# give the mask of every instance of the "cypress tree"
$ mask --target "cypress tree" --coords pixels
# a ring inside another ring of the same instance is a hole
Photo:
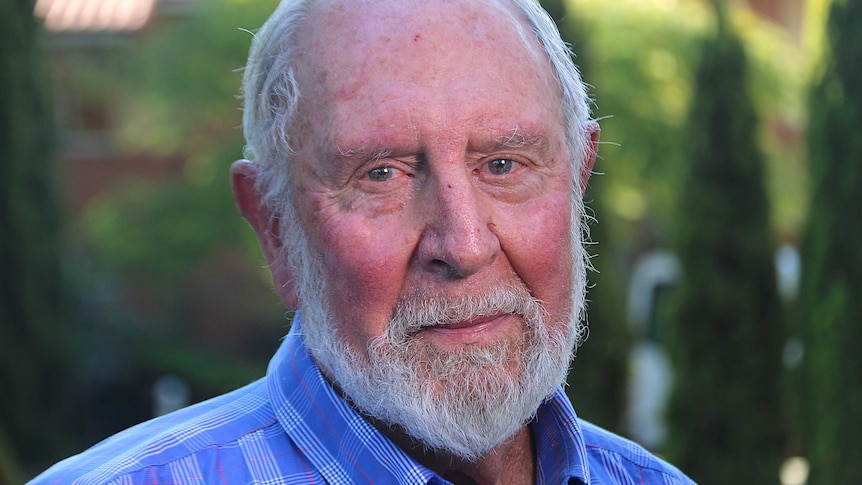
[[[746,57],[740,41],[726,21],[723,3],[716,2],[718,33],[705,41],[696,74],[686,140],[686,165],[681,181],[681,195],[675,240],[683,271],[668,329],[669,351],[674,365],[675,383],[668,409],[669,438],[667,454],[674,463],[703,485],[737,483],[764,484],[777,483],[782,443],[782,426],[779,409],[780,353],[783,342],[768,219],[768,205],[764,184],[764,162],[756,142],[757,118],[746,80]]]
[[[822,75],[812,86],[809,99],[808,157],[812,186],[812,201],[802,249],[803,262],[800,300],[807,356],[803,365],[806,378],[805,446],[811,465],[810,484],[862,483],[862,413],[862,363],[858,348],[862,340],[862,182],[862,71],[862,2],[851,0],[835,0],[832,5],[828,21],[826,50]]]
[[[70,397],[58,383],[68,380],[68,363],[63,349],[68,340],[62,333],[60,322],[59,216],[54,185],[54,166],[52,162],[52,113],[41,69],[38,42],[38,26],[33,16],[33,2],[26,0],[5,0],[0,3],[0,141],[3,159],[0,163],[0,370],[0,432],[19,459],[28,462],[54,459],[59,452],[58,409],[70,402]]]

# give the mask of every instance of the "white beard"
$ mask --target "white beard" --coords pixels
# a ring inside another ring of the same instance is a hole
[[[370,342],[367,348],[356,349],[338,334],[341,323],[334,321],[328,300],[322,263],[314,257],[298,224],[293,226],[291,263],[295,270],[301,268],[299,283],[305,343],[326,375],[334,380],[354,407],[385,424],[398,427],[430,450],[446,452],[466,460],[475,460],[506,440],[533,417],[538,408],[564,381],[576,346],[586,329],[579,323],[585,300],[585,265],[582,245],[573,242],[573,276],[575,285],[570,310],[563,321],[550,322],[541,302],[533,298],[524,286],[494,288],[481,295],[465,295],[449,299],[434,297],[399,301],[385,332]],[[435,347],[415,335],[420,328],[496,313],[514,313],[524,320],[522,339],[487,346],[473,345],[454,351],[446,351]]]

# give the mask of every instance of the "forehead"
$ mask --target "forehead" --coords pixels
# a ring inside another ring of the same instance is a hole
[[[547,116],[541,109],[559,106],[559,91],[547,57],[518,13],[494,0],[335,0],[314,5],[300,34],[298,65],[301,89],[305,94],[305,109],[315,130],[332,124],[330,117],[347,112],[352,116],[359,115],[372,124],[375,116],[407,123],[419,110],[444,109],[455,112],[463,102],[473,107],[472,115],[505,125],[534,123],[541,120],[516,119]],[[415,104],[399,102],[411,97],[424,102]]]
[[[455,67],[457,63],[466,64],[464,56],[484,55],[529,65],[532,70],[549,71],[550,67],[542,51],[517,12],[493,0],[331,0],[314,4],[300,33],[300,58],[298,64],[319,82],[329,72],[355,76],[389,67],[403,78],[413,78],[432,85],[440,67]],[[414,62],[421,59],[434,63],[436,70],[426,63]]]
[[[528,29],[512,5],[495,0],[330,0],[314,4],[309,12],[306,26],[311,32],[319,34],[304,37],[327,44],[337,43],[346,48],[353,47],[357,50],[364,50],[369,46],[379,43],[383,45],[408,41],[419,42],[424,31],[427,35],[433,32],[447,33],[446,37],[452,40],[466,37],[480,42],[484,39],[497,42],[502,40],[498,36],[508,33],[506,37],[526,34]],[[521,47],[525,47],[525,37],[520,39]],[[508,47],[507,42],[503,42],[502,47]]]

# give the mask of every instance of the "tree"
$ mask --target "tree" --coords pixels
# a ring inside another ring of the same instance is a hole
[[[764,484],[777,482],[783,439],[779,407],[780,359],[783,336],[772,258],[768,204],[764,186],[764,160],[756,144],[757,120],[747,83],[746,58],[742,45],[727,23],[722,3],[716,2],[718,33],[704,42],[688,123],[686,171],[683,178],[675,245],[683,268],[668,335],[669,347],[676,378],[668,413],[669,433],[668,454],[673,462],[702,484],[746,483]]]
[[[61,313],[61,285],[59,247],[60,219],[54,185],[52,110],[43,81],[37,38],[39,29],[33,15],[33,2],[25,0],[0,2],[0,145],[3,151],[3,160],[0,164],[0,370],[0,433],[19,459],[28,461],[44,459],[56,453],[63,434],[56,431],[64,407],[72,401],[63,384],[69,377],[64,371],[68,355]],[[12,462],[0,456],[0,465]]]
[[[836,0],[832,5],[827,28],[828,44],[822,76],[813,85],[809,98],[808,158],[813,194],[802,250],[803,267],[800,300],[806,346],[804,369],[807,385],[805,447],[811,463],[811,484],[862,483],[862,440],[858,437],[862,426],[862,366],[858,346],[862,339],[862,254],[859,249],[862,237],[862,140],[858,133],[862,128],[862,68],[859,63],[862,52],[862,32],[858,27],[862,19],[862,2],[847,0]]]

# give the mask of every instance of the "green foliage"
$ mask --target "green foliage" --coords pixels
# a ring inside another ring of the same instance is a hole
[[[684,16],[636,2],[586,1],[572,4],[571,12],[583,21],[583,37],[589,41],[589,68],[584,77],[596,99],[594,115],[601,120],[603,145],[600,151],[602,155],[597,171],[607,173],[604,190],[596,196],[595,206],[604,206],[610,240],[621,248],[627,243],[640,243],[635,239],[634,226],[650,219],[665,228],[670,227],[672,219],[673,195],[678,184],[677,173],[682,155],[679,141],[690,94],[690,71],[697,55],[692,40],[704,23],[704,12],[687,10]]]
[[[90,241],[101,263],[134,277],[146,276],[162,286],[177,281],[177,276],[223,244],[245,244],[255,264],[260,260],[253,238],[237,236],[250,234],[233,206],[229,191],[228,166],[242,154],[241,113],[237,99],[243,67],[252,33],[240,29],[261,25],[277,2],[219,0],[200,3],[192,16],[177,22],[158,25],[142,42],[127,52],[125,65],[115,73],[115,81],[126,94],[124,120],[119,129],[119,141],[126,152],[168,155],[186,160],[182,178],[163,181],[124,180],[112,190],[102,195],[87,208],[84,216],[85,238]]]
[[[693,70],[699,56],[698,41],[709,28],[711,17],[703,2],[645,2],[638,0],[568,0],[570,12],[579,18],[589,42],[589,71],[584,79],[592,85],[596,103],[595,116],[601,119],[604,158],[607,186],[597,197],[596,205],[606,206],[610,240],[620,245],[664,245],[664,236],[675,223],[675,206],[681,181],[684,153],[685,126],[692,96]],[[789,36],[743,10],[733,10],[732,18],[752,58],[750,78],[754,103],[770,123],[756,134],[762,141],[768,167],[768,183],[773,219],[782,233],[792,238],[804,218],[805,198],[804,162],[797,152],[799,147],[779,135],[797,129],[801,125],[802,107],[799,99],[804,80],[802,54]]]
[[[65,436],[53,429],[63,417],[64,406],[71,400],[56,399],[67,391],[63,371],[68,359],[63,344],[67,334],[61,319],[61,289],[59,265],[59,213],[55,191],[51,107],[43,81],[36,23],[32,15],[33,2],[17,0],[0,2],[0,146],[3,150],[3,160],[0,164],[0,370],[0,434],[22,460],[43,459],[61,447]],[[8,457],[0,457],[0,465],[9,466]]]
[[[82,221],[89,243],[89,251],[99,256],[93,263],[98,270],[120,272],[126,277],[161,291],[176,291],[175,285],[179,284],[190,269],[212,257],[218,248],[224,245],[237,245],[242,243],[240,235],[248,230],[233,206],[227,170],[223,163],[218,163],[222,173],[198,186],[182,179],[170,181],[122,180],[114,187],[90,202]],[[239,144],[233,143],[228,149],[214,150],[221,155],[207,154],[214,159],[220,156],[227,160],[239,150]]]
[[[179,23],[161,24],[131,52],[125,70],[124,82],[131,96],[128,121],[122,128],[121,138],[128,148],[143,151],[157,151],[167,154],[183,153],[192,156],[213,145],[227,142],[242,143],[241,114],[237,97],[248,50],[253,34],[250,29],[259,27],[276,6],[276,1],[213,0],[199,3],[193,15]],[[198,160],[201,171],[219,170],[211,162]]]
[[[260,25],[274,7],[275,2],[245,2],[233,0],[203,2],[193,16],[179,23],[168,23],[160,26],[127,54],[126,67],[119,72],[117,81],[124,91],[135,94],[126,100],[125,121],[120,128],[120,142],[127,152],[178,156],[185,159],[184,178],[168,182],[125,181],[109,193],[104,194],[88,208],[85,218],[88,235],[106,264],[136,277],[142,275],[161,276],[160,284],[176,280],[177,272],[197,260],[201,260],[218,245],[237,241],[237,235],[247,232],[231,201],[228,177],[228,165],[242,154],[241,114],[237,99],[243,66],[252,34],[239,28]],[[257,251],[256,245],[246,243],[253,253]]]
[[[862,139],[858,134],[862,127],[862,70],[858,61],[862,56],[862,32],[858,27],[862,19],[862,4],[857,1],[838,0],[833,3],[828,22],[824,71],[812,88],[809,99],[809,163],[813,188],[811,208],[803,247],[803,273],[800,298],[806,347],[805,367],[807,400],[804,415],[806,420],[805,447],[811,463],[811,484],[862,483],[862,441],[858,438],[862,425],[862,361],[859,357],[858,343],[862,341],[862,262],[859,246],[862,236]]]
[[[241,113],[237,99],[243,66],[252,34],[239,28],[260,26],[277,2],[251,2],[232,0],[199,3],[199,7],[189,19],[160,25],[137,45],[127,51],[124,67],[116,70],[114,80],[126,94],[123,122],[119,131],[119,144],[130,154],[155,154],[181,158],[185,161],[182,177],[166,181],[125,179],[89,203],[81,219],[80,250],[87,255],[96,270],[117,273],[159,294],[181,299],[187,296],[188,275],[219,257],[219,251],[226,247],[243,248],[250,268],[263,264],[256,242],[232,204],[227,167],[242,154]]]
[[[772,259],[768,205],[764,185],[764,161],[756,142],[757,124],[754,104],[749,94],[746,59],[741,43],[719,17],[719,33],[704,43],[689,117],[686,148],[687,162],[679,204],[676,249],[684,269],[667,343],[677,377],[668,412],[670,430],[668,456],[701,484],[739,483],[764,484],[777,482],[783,439],[780,405],[780,351],[784,341]]]

